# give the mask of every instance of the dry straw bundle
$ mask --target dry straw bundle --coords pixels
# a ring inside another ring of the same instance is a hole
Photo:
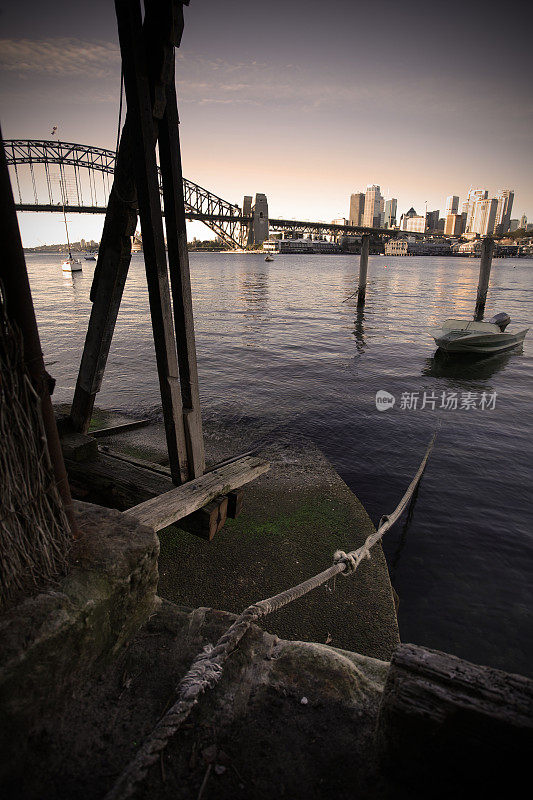
[[[71,542],[69,526],[55,482],[42,419],[40,400],[31,383],[23,359],[23,344],[20,332],[9,322],[3,288],[0,282],[0,610],[23,593],[34,592],[55,581],[65,571]]]

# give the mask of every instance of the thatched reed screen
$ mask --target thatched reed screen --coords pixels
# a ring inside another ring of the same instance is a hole
[[[8,319],[4,293],[0,282],[0,610],[19,596],[36,591],[56,580],[65,571],[71,539],[69,526],[56,485],[49,455],[42,417],[39,397],[33,388],[23,361],[23,342],[19,331]]]

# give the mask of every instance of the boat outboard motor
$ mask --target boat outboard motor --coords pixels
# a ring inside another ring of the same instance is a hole
[[[502,312],[497,314],[490,319],[490,324],[496,324],[500,329],[503,332],[507,326],[511,321],[510,316],[506,313]]]

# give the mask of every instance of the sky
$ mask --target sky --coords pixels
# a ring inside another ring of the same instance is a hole
[[[176,68],[184,176],[241,206],[244,194],[267,193],[271,217],[329,220],[348,216],[349,196],[376,182],[386,197],[397,197],[399,214],[413,206],[418,211],[444,209],[446,196],[456,193],[463,200],[470,187],[486,187],[491,197],[502,187],[516,190],[512,217],[533,219],[533,83],[531,50],[532,4],[514,4],[510,12],[488,2],[456,0],[435,4],[413,0],[407,4],[382,0],[372,5],[352,0],[270,0],[268,4],[242,0],[192,0],[185,10],[185,29]],[[120,80],[120,59],[113,0],[70,1],[0,0],[0,57],[1,125],[4,138],[50,138],[51,126],[58,124],[62,140],[115,148]],[[58,215],[19,214],[25,246],[66,239]],[[104,217],[70,215],[71,239],[98,239]],[[200,223],[189,223],[189,237],[209,238],[213,234]]]

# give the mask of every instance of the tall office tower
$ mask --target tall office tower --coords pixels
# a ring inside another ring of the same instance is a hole
[[[488,191],[484,189],[470,189],[467,200],[468,205],[466,223],[466,232],[473,232],[472,225],[475,209],[475,203],[479,200],[483,200],[488,198]]]
[[[397,199],[392,199],[385,201],[384,212],[384,228],[392,228],[396,226],[397,204]]]
[[[448,214],[446,217],[446,221],[444,231],[446,235],[456,236],[460,236],[462,232],[463,218],[462,214]]]
[[[452,195],[447,197],[446,203],[446,207],[445,216],[458,213],[459,197],[454,195]]]
[[[502,189],[497,195],[498,204],[496,216],[494,232],[497,234],[505,234],[509,229],[512,208],[514,197],[514,191],[509,189]]]
[[[438,226],[440,214],[440,210],[434,210],[436,211],[426,212],[426,230],[430,231],[434,231],[438,230]]]
[[[524,213],[520,219],[519,226],[520,229],[526,229],[527,227],[527,217],[525,213]]]
[[[363,223],[364,227],[372,227],[379,228],[380,226],[382,207],[381,208],[382,198],[379,185],[369,185],[366,190]]]
[[[471,232],[481,235],[493,234],[498,204],[498,200],[494,198],[477,199],[474,204],[474,212],[471,224]]]
[[[355,193],[350,195],[349,225],[360,226],[363,224],[363,220],[365,201],[365,193]]]

